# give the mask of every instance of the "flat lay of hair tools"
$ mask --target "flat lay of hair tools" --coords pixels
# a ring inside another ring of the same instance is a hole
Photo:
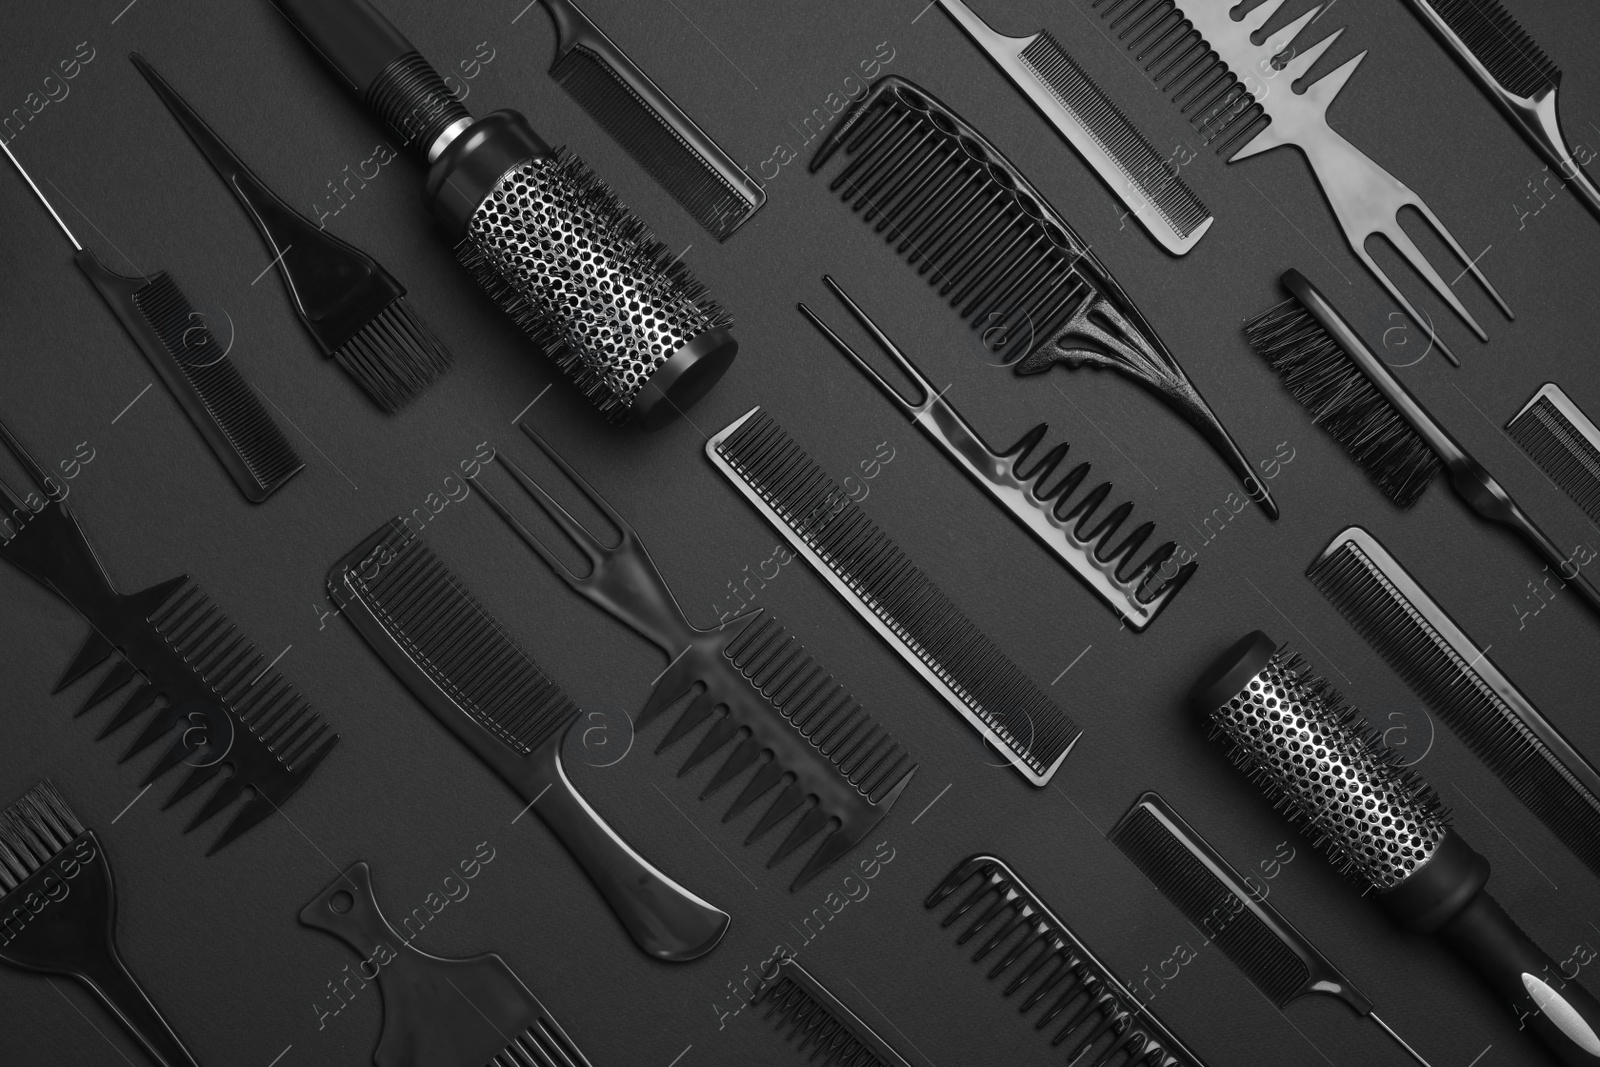
[[[561,748],[580,711],[470,594],[421,537],[396,518],[363,541],[328,574],[329,594],[346,618],[429,711],[521,796],[578,860],[641,949],[655,958],[678,962],[695,959],[713,949],[727,930],[730,917],[665,876],[623,841],[572,785],[562,765]]]
[[[913,1067],[910,1063],[842,1001],[790,956],[779,961],[777,976],[767,980],[755,1003],[764,1008],[764,1016],[775,1025],[787,1043],[808,1062],[827,1067]]]
[[[1056,364],[1114,370],[1152,392],[1190,424],[1225,461],[1269,518],[1279,515],[1275,501],[1237,445],[1145,317],[1078,233],[984,135],[926,90],[904,78],[893,75],[880,78],[821,142],[809,166],[816,173],[838,152],[850,160],[828,185],[878,232],[948,300],[997,360],[1024,377],[1046,372]]]
[[[757,407],[707,440],[706,451],[712,462],[859,616],[1028,780],[1038,786],[1047,785],[1081,735],[1081,729],[1002,652],[874,523],[840,485],[832,481],[766,412]]]
[[[1143,793],[1107,836],[1210,941],[1215,943],[1280,1010],[1304,996],[1322,994],[1342,999],[1360,1016],[1368,1017],[1424,1067],[1429,1064],[1376,1014],[1373,1005],[1328,958],[1315,947],[1169,805],[1155,792]]]
[[[304,467],[302,461],[193,304],[166,270],[135,278],[111,272],[94,252],[83,246],[14,155],[9,144],[0,138],[0,147],[75,248],[74,261],[92,284],[247,499],[260,504]]]
[[[361,958],[358,981],[376,981],[383,998],[383,1030],[371,1058],[376,1067],[461,1067],[478,1064],[494,1067],[592,1067],[588,1059],[550,1013],[497,953],[489,952],[467,958],[441,958],[422,951],[388,921],[379,908],[368,863],[358,861],[348,867],[299,913],[300,923],[340,939]]]
[[[502,109],[475,121],[428,62],[368,0],[272,0],[313,48],[375,115],[401,136],[429,169],[423,195],[469,273],[607,419],[657,429],[689,409],[720,379],[737,354],[738,345],[726,328],[732,321],[688,271],[576,156],[546,144],[519,112]]]
[[[197,1062],[121,959],[116,940],[117,896],[108,853],[99,837],[85,826],[49,780],[38,783],[0,815],[0,910],[4,915],[0,947],[0,963],[36,974],[72,977],[94,994],[159,1067],[197,1067]]]
[[[1524,933],[1485,889],[1490,864],[1452,828],[1447,812],[1433,788],[1413,770],[1399,763],[1377,732],[1326,683],[1261,631],[1254,631],[1220,655],[1196,683],[1189,698],[1238,767],[1252,779],[1279,811],[1318,840],[1333,864],[1366,888],[1404,930],[1438,935],[1501,996],[1558,1060],[1571,1065],[1600,1062],[1600,1004],[1576,981],[1565,980],[1555,963]]]
[[[1592,522],[1600,523],[1600,430],[1557,384],[1545,383],[1506,426],[1506,432],[1550,480],[1560,487],[1584,512]]]

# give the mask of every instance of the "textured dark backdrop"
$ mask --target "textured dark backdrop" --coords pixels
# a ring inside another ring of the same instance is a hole
[[[1125,978],[1149,977],[1197,934],[1102,836],[1142,789],[1159,789],[1241,869],[1294,849],[1270,896],[1438,1067],[1545,1063],[1506,1010],[1434,943],[1398,934],[1221,760],[1181,700],[1215,652],[1255,626],[1291,641],[1404,743],[1495,869],[1491,888],[1558,961],[1599,942],[1596,880],[1444,730],[1303,578],[1304,567],[1338,530],[1357,522],[1376,533],[1581,749],[1600,753],[1592,684],[1600,626],[1569,591],[1532,615],[1540,565],[1517,540],[1474,521],[1442,485],[1406,515],[1389,506],[1242,344],[1239,322],[1278,300],[1277,273],[1300,266],[1374,338],[1400,320],[1349,252],[1300,155],[1283,150],[1230,167],[1205,151],[1183,171],[1218,221],[1188,258],[1172,259],[1119,217],[1116,202],[942,13],[916,0],[772,5],[710,0],[591,0],[593,18],[752,171],[788,144],[799,156],[769,182],[770,204],[719,248],[549,80],[550,20],[523,0],[387,0],[385,10],[441,68],[493,51],[470,87],[469,108],[518,107],[552,142],[572,145],[677,249],[737,318],[742,357],[692,418],[651,437],[608,429],[560,382],[528,414],[635,523],[691,615],[703,625],[731,605],[726,585],[769,557],[777,537],[704,460],[703,435],[764,404],[838,477],[888,441],[896,457],[871,483],[870,511],[1032,677],[1050,690],[1086,732],[1050,789],[1020,780],[798,561],[758,594],[920,758],[923,767],[875,837],[894,858],[806,949],[802,958],[908,1053],[940,1066],[1061,1061],[943,935],[920,901],[957,860],[979,849],[1005,856]],[[730,993],[851,870],[843,862],[796,895],[737,827],[718,822],[729,796],[695,801],[706,770],[675,780],[679,754],[651,756],[660,726],[608,769],[643,701],[662,657],[564,589],[476,499],[450,505],[427,526],[429,539],[575,696],[613,726],[568,760],[580,788],[643,853],[734,916],[722,947],[690,965],[657,965],[634,949],[572,861],[501,783],[442,732],[323,600],[327,567],[389,516],[421,506],[480,442],[527,457],[511,419],[549,384],[552,373],[456,267],[419,203],[420,167],[392,161],[328,225],[385,262],[458,355],[454,371],[400,416],[384,417],[312,345],[293,316],[246,217],[125,59],[139,48],[278,191],[307,211],[387,137],[343,92],[265,0],[73,0],[7,4],[0,112],[10,113],[86,40],[95,57],[12,142],[84,241],[115,268],[167,269],[235,333],[234,359],[279,411],[308,468],[263,507],[244,503],[165,391],[145,363],[70,262],[70,248],[19,180],[0,176],[5,421],[49,464],[87,440],[96,457],[71,484],[73,505],[119,586],[132,590],[185,571],[198,579],[333,722],[344,740],[287,808],[211,860],[202,853],[222,823],[180,834],[196,800],[163,814],[173,776],[132,807],[148,758],[117,764],[124,739],[92,740],[108,710],[73,719],[78,693],[47,695],[85,628],[74,614],[10,568],[0,568],[5,701],[0,800],[50,774],[108,845],[120,883],[123,953],[203,1063],[293,1067],[366,1063],[380,1031],[380,997],[370,988],[321,1026],[315,1004],[353,956],[294,916],[348,862],[368,860],[391,916],[417,905],[484,841],[496,857],[417,941],[445,957],[498,950],[600,1065],[787,1063],[766,1025]],[[988,132],[1093,245],[1159,330],[1251,458],[1294,454],[1271,484],[1285,514],[1276,524],[1250,508],[1207,542],[1200,524],[1237,486],[1192,433],[1127,381],[1086,372],[1020,380],[987,365],[935,296],[806,172],[805,120],[883,43],[890,71],[918,80]],[[1563,192],[1533,215],[1541,163],[1398,1],[1337,4],[1325,21],[1350,27],[1317,70],[1373,49],[1332,111],[1334,125],[1427,199],[1519,313],[1507,324],[1468,278],[1458,288],[1494,338],[1479,345],[1438,301],[1420,297],[1464,359],[1459,371],[1430,355],[1402,376],[1564,546],[1600,537],[1500,432],[1505,421],[1547,379],[1600,411],[1592,361],[1600,226]],[[793,310],[801,298],[843,320],[818,280],[831,271],[938,380],[982,432],[1005,441],[1040,419],[1202,561],[1197,576],[1146,634],[1134,635],[935,453]],[[1407,1062],[1377,1029],[1326,998],[1277,1011],[1212,947],[1157,992],[1152,1006],[1212,1064]],[[131,1042],[77,987],[4,971],[0,983],[7,1065],[141,1063]],[[981,14],[1017,35],[1048,25],[1157,144],[1199,146],[1194,133],[1074,2],[990,0]],[[1514,13],[1572,77],[1561,93],[1570,137],[1600,146],[1600,20],[1583,5],[1517,0]],[[1421,351],[1414,328],[1387,335],[1396,360]]]

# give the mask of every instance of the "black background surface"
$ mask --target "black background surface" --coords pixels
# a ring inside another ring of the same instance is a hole
[[[73,612],[12,569],[0,569],[5,726],[0,738],[0,800],[52,775],[114,858],[123,954],[203,1063],[292,1067],[365,1064],[380,1032],[381,999],[370,987],[320,1025],[316,1007],[354,956],[294,917],[348,862],[367,860],[392,918],[416,906],[485,841],[495,857],[416,941],[439,956],[499,951],[599,1066],[785,1063],[794,1057],[731,992],[883,840],[893,858],[801,953],[806,964],[910,1056],[938,1066],[1063,1062],[955,947],[920,901],[957,861],[976,850],[1003,855],[1125,979],[1140,981],[1187,942],[1200,950],[1151,1004],[1211,1065],[1408,1063],[1379,1030],[1326,997],[1275,1010],[1102,836],[1142,789],[1158,789],[1242,870],[1293,849],[1270,895],[1437,1067],[1547,1063],[1504,1008],[1435,943],[1398,933],[1226,765],[1181,700],[1211,656],[1257,626],[1292,644],[1402,742],[1495,869],[1490,888],[1557,961],[1600,943],[1596,879],[1442,728],[1302,576],[1310,559],[1352,522],[1372,530],[1581,749],[1600,753],[1593,684],[1600,625],[1569,590],[1533,615],[1540,560],[1435,485],[1409,514],[1391,507],[1243,344],[1239,322],[1278,301],[1277,274],[1298,265],[1399,363],[1425,348],[1357,264],[1299,153],[1281,150],[1230,167],[1203,149],[1183,174],[1218,217],[1211,233],[1182,260],[1163,253],[943,13],[916,0],[771,5],[709,0],[592,0],[589,14],[753,174],[785,144],[799,156],[768,182],[769,205],[724,246],[715,245],[546,75],[554,45],[548,17],[522,0],[388,0],[384,10],[442,70],[487,44],[494,57],[468,84],[474,112],[513,106],[592,163],[735,314],[742,356],[689,420],[652,436],[610,430],[559,380],[526,416],[634,522],[692,619],[704,626],[734,605],[727,586],[771,556],[778,538],[705,461],[704,437],[761,403],[838,478],[887,441],[895,457],[868,485],[870,513],[1085,730],[1052,786],[1038,791],[1009,769],[797,560],[757,595],[910,749],[923,766],[873,840],[797,894],[786,889],[801,860],[764,869],[776,839],[742,847],[749,822],[718,822],[731,793],[696,801],[709,767],[675,778],[684,749],[653,757],[662,725],[614,760],[664,658],[562,586],[476,499],[449,505],[426,526],[431,544],[607,730],[568,752],[577,786],[647,857],[734,916],[722,947],[691,965],[659,965],[635,950],[568,855],[510,792],[428,716],[324,601],[326,569],[389,516],[423,507],[481,442],[527,461],[533,448],[510,424],[553,375],[457,267],[419,202],[421,168],[407,156],[386,165],[327,225],[382,260],[458,356],[455,370],[399,416],[383,417],[305,336],[240,209],[124,57],[139,48],[279,193],[306,211],[390,136],[349,99],[266,0],[8,3],[0,113],[19,106],[83,40],[96,56],[12,143],[86,245],[126,273],[164,268],[236,336],[232,357],[277,410],[308,467],[263,507],[244,502],[165,391],[154,375],[70,261],[70,248],[18,179],[0,177],[5,422],[51,466],[87,440],[96,458],[70,483],[75,510],[122,590],[190,572],[279,665],[344,737],[291,804],[213,859],[202,854],[227,817],[183,836],[195,799],[162,813],[174,775],[131,806],[150,756],[117,764],[125,739],[92,740],[110,709],[72,718],[82,692],[47,695],[85,630]],[[919,81],[985,131],[1073,222],[1147,314],[1251,458],[1294,455],[1270,483],[1284,511],[1276,524],[1252,507],[1209,535],[1201,523],[1238,488],[1195,434],[1125,379],[1060,370],[1024,381],[986,364],[955,316],[812,176],[803,119],[856,87],[882,41],[888,71]],[[1484,346],[1413,277],[1401,277],[1463,357],[1459,371],[1432,354],[1401,373],[1413,390],[1565,547],[1600,536],[1500,431],[1540,384],[1555,379],[1591,414],[1600,408],[1592,358],[1600,226],[1564,191],[1533,215],[1543,165],[1401,3],[1351,0],[1323,21],[1349,27],[1316,71],[1373,49],[1331,111],[1332,124],[1427,200],[1518,312],[1509,324],[1468,278],[1457,287],[1493,338]],[[1148,632],[1136,636],[964,479],[795,313],[797,299],[845,324],[819,278],[836,275],[983,433],[1003,444],[1043,419],[1145,516],[1198,551],[1199,573]],[[76,985],[0,971],[1,1063],[22,1065],[143,1063],[134,1045]],[[1186,122],[1103,34],[1085,3],[1008,0],[979,10],[1006,33],[1049,27],[1157,145],[1202,148]],[[1600,145],[1600,20],[1583,5],[1517,0],[1514,14],[1571,77],[1560,96],[1571,141]],[[1433,240],[1426,247],[1448,279],[1460,269]]]

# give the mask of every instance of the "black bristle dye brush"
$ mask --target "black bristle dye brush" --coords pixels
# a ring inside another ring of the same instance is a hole
[[[1572,1067],[1600,1064],[1600,1004],[1533,943],[1484,889],[1490,866],[1452,827],[1437,793],[1412,769],[1403,766],[1374,729],[1325,682],[1305,669],[1299,657],[1281,649],[1264,632],[1254,631],[1225,652],[1203,674],[1189,695],[1194,709],[1209,720],[1213,737],[1228,746],[1233,762],[1255,782],[1272,803],[1326,851],[1332,863],[1374,897],[1405,930],[1438,935],[1508,1003],[1521,1026],[1530,1027],[1559,1061]]]
[[[74,261],[132,339],[245,497],[260,504],[305,466],[261,402],[253,387],[246,382],[205,321],[167,271],[140,277],[123,276],[109,270],[93,252],[82,245],[3,139],[0,148],[75,248]]]
[[[98,997],[159,1067],[197,1067],[196,1061],[122,961],[116,945],[116,891],[108,854],[94,831],[86,829],[54,785],[48,780],[41,782],[0,815],[0,962],[30,972],[74,978]]]
[[[383,411],[392,412],[414,399],[451,365],[451,353],[405,299],[406,289],[369,255],[308,220],[268,188],[155,69],[136,51],[129,58],[239,201],[266,244],[299,318],[325,355],[335,361]]]
[[[657,429],[679,417],[712,388],[735,358],[738,345],[726,328],[732,321],[684,266],[577,156],[546,144],[518,111],[498,110],[475,121],[416,49],[368,0],[272,0],[371,111],[399,134],[428,168],[423,197],[451,240],[461,264],[609,421]]]
[[[1452,488],[1478,515],[1514,530],[1533,546],[1562,579],[1573,584],[1593,609],[1600,612],[1600,591],[1524,512],[1497,481],[1440,424],[1369,347],[1320,291],[1298,271],[1290,268],[1280,279],[1291,298],[1248,321],[1243,328],[1247,342],[1281,376],[1288,391],[1367,473],[1390,500],[1401,508],[1412,506],[1442,467],[1448,471]]]

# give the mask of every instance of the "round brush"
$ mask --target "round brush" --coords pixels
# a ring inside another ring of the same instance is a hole
[[[724,373],[738,351],[725,312],[577,156],[545,144],[521,113],[503,109],[474,120],[412,44],[366,0],[272,0],[370,110],[392,127],[429,167],[424,189],[426,203],[454,241],[458,258],[479,283],[562,369],[586,397],[612,422],[632,421],[650,430],[666,424],[702,397]]]
[[[1521,1025],[1528,1025],[1564,1065],[1600,1065],[1600,1002],[1564,975],[1484,890],[1490,866],[1449,824],[1448,814],[1429,784],[1398,762],[1380,738],[1332,688],[1303,669],[1299,658],[1279,649],[1267,635],[1256,630],[1224,653],[1196,684],[1190,699],[1212,722],[1213,737],[1229,743],[1234,760],[1293,821],[1302,824],[1337,865],[1368,889],[1405,929],[1439,935],[1510,1004]]]

